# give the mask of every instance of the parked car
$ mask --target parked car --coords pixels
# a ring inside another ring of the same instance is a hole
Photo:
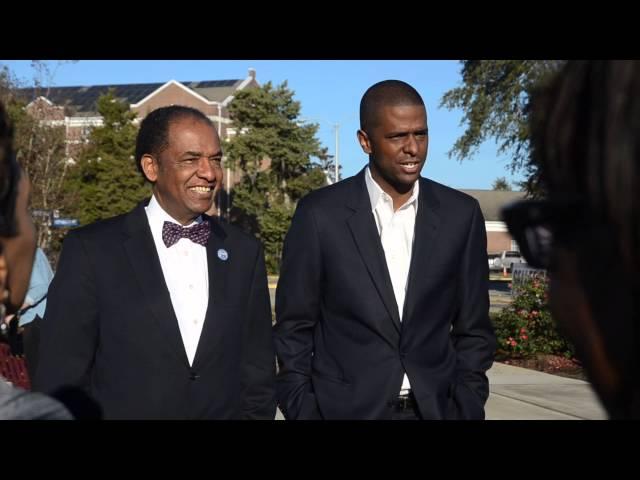
[[[493,264],[493,269],[502,269],[505,267],[510,270],[514,264],[527,263],[518,251],[502,251],[497,258],[494,259]]]
[[[496,267],[495,263],[498,258],[500,257],[500,253],[490,253],[492,254],[488,254],[488,262],[489,270],[496,270],[500,267]]]

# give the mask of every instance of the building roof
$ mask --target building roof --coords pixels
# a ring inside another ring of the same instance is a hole
[[[107,93],[109,89],[113,89],[117,99],[129,104],[135,104],[142,100],[165,84],[163,83],[124,84],[110,85],[78,86],[54,87],[48,88],[29,88],[19,89],[19,93],[26,102],[31,102],[42,95],[56,105],[64,106],[69,116],[84,116],[93,114],[97,115],[97,101],[100,96]],[[243,80],[238,78],[230,80],[188,81],[180,83],[211,101],[221,102],[231,95]]]
[[[523,199],[525,198],[526,192],[520,191],[500,191],[490,190],[468,189],[461,189],[460,191],[473,197],[479,202],[485,221],[502,221],[500,214],[500,210],[505,206],[512,202]]]
[[[231,95],[233,95],[242,80],[224,80],[220,81],[194,82],[180,82],[211,101],[221,102]]]

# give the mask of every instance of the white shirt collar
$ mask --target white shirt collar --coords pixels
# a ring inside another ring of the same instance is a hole
[[[380,200],[385,197],[391,200],[390,196],[385,192],[382,189],[372,177],[369,166],[367,164],[365,175],[365,180],[370,200],[372,210],[375,210]],[[411,196],[400,208],[404,207],[415,202],[416,210],[418,205],[417,201],[419,193],[419,179],[414,184]]]
[[[154,193],[146,208],[146,211],[150,224],[152,228],[157,226],[162,227],[166,221],[181,225],[181,223],[175,219],[164,210],[157,200]],[[201,214],[195,221],[185,226],[190,227],[203,221]]]

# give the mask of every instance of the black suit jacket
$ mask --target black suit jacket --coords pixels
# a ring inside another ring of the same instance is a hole
[[[189,364],[144,208],[148,200],[129,213],[71,231],[66,237],[56,273],[49,290],[47,306],[42,325],[39,363],[35,384],[37,390],[50,392],[64,385],[82,386],[103,408],[105,418],[132,419],[226,419],[249,418],[273,419],[275,415],[275,357],[271,333],[271,314],[263,252],[258,241],[234,227],[210,217],[211,233],[206,249],[209,273],[209,303],[193,366]],[[229,253],[227,262],[218,258],[217,249],[224,249]]]
[[[405,371],[408,376],[422,416],[426,419],[483,419],[489,385],[485,373],[492,363],[495,349],[495,338],[488,314],[488,268],[484,220],[477,201],[467,195],[424,178],[420,178],[419,202],[406,299],[401,322],[364,178],[364,170],[356,176],[311,193],[300,201],[285,241],[282,265],[276,300],[275,344],[280,368],[277,380],[277,400],[286,417],[296,419],[386,419],[391,417],[390,401],[398,397]]]

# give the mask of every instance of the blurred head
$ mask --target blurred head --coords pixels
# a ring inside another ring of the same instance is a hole
[[[0,102],[0,236],[5,237],[10,237],[16,235],[16,229],[15,214],[18,186],[20,174],[18,165],[13,150],[13,127],[3,105]]]
[[[30,184],[26,175],[22,173],[15,156],[13,149],[13,128],[4,106],[0,102],[0,253],[3,257],[0,261],[0,303],[10,312],[14,312],[21,306],[27,291],[36,247],[36,236],[35,227],[28,209],[30,192]]]
[[[640,287],[640,76],[640,62],[628,61],[571,61],[549,84],[532,95],[531,142],[533,160],[539,167],[541,184],[549,196],[544,201],[523,203],[506,212],[506,220],[531,264],[550,269],[550,306],[559,326],[573,342],[603,403],[613,418],[640,417],[640,355],[638,331]]]
[[[155,197],[164,210],[183,225],[189,224],[198,216],[210,209],[215,195],[222,182],[222,170],[221,166],[222,152],[217,132],[210,120],[199,111],[188,107],[172,106],[158,109],[150,113],[141,124],[136,147],[136,160],[146,179],[152,183]]]
[[[358,133],[358,139],[363,151],[369,155],[369,165],[372,176],[384,191],[394,198],[398,194],[405,194],[411,191],[415,182],[419,177],[427,156],[428,141],[427,117],[424,102],[416,90],[405,82],[394,80],[388,80],[375,84],[366,91],[360,103],[360,129]]]

